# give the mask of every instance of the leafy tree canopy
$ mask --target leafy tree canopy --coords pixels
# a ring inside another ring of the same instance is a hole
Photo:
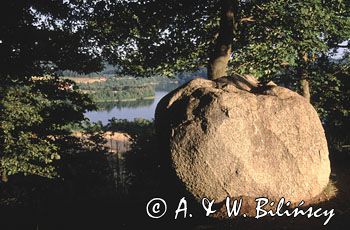
[[[274,1],[250,1],[243,10],[245,16],[248,20],[248,23],[241,25],[240,32],[242,46],[237,51],[234,60],[233,65],[240,73],[251,73],[257,76],[272,76],[284,69],[292,67],[307,69],[316,59],[326,54],[333,48],[337,48],[339,44],[350,39],[350,14],[349,7],[350,1],[336,0],[326,1],[322,0],[292,1],[286,1],[276,0]]]
[[[220,27],[225,3],[232,7],[234,30],[223,30],[233,35],[231,40],[234,60],[231,64],[233,71],[241,73],[251,73],[260,76],[271,76],[287,66],[305,66],[305,62],[311,61],[320,54],[325,53],[350,37],[350,1],[336,0],[327,1],[321,0],[292,1],[274,0],[252,0],[248,1],[230,0],[203,1],[195,0],[162,1],[158,0],[136,1],[100,1],[91,5],[91,15],[88,25],[91,30],[95,40],[101,45],[103,54],[111,61],[122,65],[124,71],[133,73],[158,72],[165,74],[207,66],[210,52],[223,31]]]
[[[123,67],[123,71],[134,74],[141,73],[160,73],[166,75],[170,75],[175,72],[194,69],[207,64],[208,52],[207,48],[213,38],[217,26],[219,22],[217,17],[219,12],[218,5],[219,1],[181,0],[162,1],[158,0],[145,1],[141,0],[139,1],[100,1],[92,6],[92,12],[89,24],[90,28],[93,32],[95,40],[102,46],[103,54],[110,61],[119,64]]]
[[[69,69],[88,72],[96,70],[100,67],[100,59],[97,54],[87,36],[83,36],[83,22],[81,19],[85,11],[80,6],[80,1],[34,1],[20,0],[16,1],[6,0],[1,2],[0,13],[0,18],[1,22],[0,27],[0,67],[1,65],[0,76],[2,81],[21,79],[27,79],[34,75],[39,76],[46,74],[53,73],[57,69]]]
[[[50,77],[42,78],[45,74],[52,74],[57,69],[69,69],[81,72],[94,70],[100,68],[100,59],[87,36],[83,36],[83,21],[84,9],[79,1],[34,1],[20,0],[16,1],[6,0],[0,4],[0,102],[0,172],[3,182],[7,180],[8,176],[16,174],[33,175],[52,178],[57,174],[55,163],[65,152],[65,142],[61,140],[68,137],[69,131],[67,126],[79,123],[84,119],[83,113],[94,108],[91,101],[88,97],[66,87],[74,83]]]
[[[0,89],[0,107],[1,111],[0,116],[0,171],[3,178],[6,182],[8,176],[20,173],[26,175],[35,175],[52,178],[56,175],[55,161],[59,160],[64,153],[66,144],[62,141],[70,132],[67,126],[80,123],[84,118],[83,113],[94,108],[90,99],[86,96],[74,91],[63,90],[58,87],[62,82],[56,79],[51,79],[32,81],[24,86],[18,85]]]

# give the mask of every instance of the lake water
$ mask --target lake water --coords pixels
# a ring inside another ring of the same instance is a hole
[[[114,117],[118,119],[126,119],[132,122],[136,118],[142,118],[150,120],[154,119],[155,110],[158,103],[169,91],[156,91],[154,99],[147,100],[127,101],[123,102],[103,103],[99,105],[100,109],[97,111],[92,111],[85,114],[88,119],[93,122],[101,121],[105,126],[110,119]]]

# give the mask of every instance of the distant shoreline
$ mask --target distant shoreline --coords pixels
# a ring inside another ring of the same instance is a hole
[[[94,101],[95,103],[99,103],[114,102],[126,102],[131,101],[146,100],[151,100],[155,99],[155,96],[148,96],[150,97],[136,98],[127,99],[115,100],[102,100]]]

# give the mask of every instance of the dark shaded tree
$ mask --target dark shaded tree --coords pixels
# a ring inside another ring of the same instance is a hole
[[[0,9],[0,18],[1,22],[0,27],[0,64],[1,68],[0,75],[2,84],[8,81],[28,80],[31,76],[39,76],[52,73],[58,69],[69,69],[81,72],[89,72],[99,69],[100,65],[100,59],[88,38],[84,38],[82,29],[83,23],[82,18],[84,10],[80,8],[79,1],[27,1],[23,0],[15,1],[6,0],[1,2]]]
[[[197,69],[201,66],[208,66],[210,78],[216,78],[226,74],[227,63],[230,58],[232,48],[235,13],[239,1],[221,0],[212,1],[186,0],[174,1],[176,0],[165,1],[153,0],[151,1],[101,1],[92,6],[93,11],[89,25],[93,32],[95,40],[101,45],[104,54],[109,60],[122,66],[124,71],[134,74],[141,73],[171,75],[176,72]]]
[[[29,1],[23,0],[15,1],[5,0],[0,3],[0,101],[0,171],[3,181],[7,181],[9,176],[17,174],[26,175],[34,175],[51,178],[57,175],[55,163],[64,153],[64,146],[58,141],[70,134],[68,127],[73,124],[78,124],[84,119],[83,112],[95,108],[89,98],[73,90],[66,89],[66,85],[73,85],[72,81],[63,81],[51,75],[58,69],[69,69],[82,72],[97,70],[100,66],[100,59],[89,40],[82,35],[84,9],[78,7],[81,1]]]
[[[310,81],[318,79],[311,79],[310,72],[315,69],[315,65],[318,59],[327,55],[332,49],[336,48],[342,43],[350,39],[350,20],[349,7],[350,1],[340,1],[336,0],[328,1],[318,0],[296,1],[284,1],[277,0],[273,1],[248,1],[243,10],[245,15],[249,16],[251,22],[240,28],[242,39],[244,46],[239,50],[235,56],[233,64],[235,69],[242,73],[251,73],[257,76],[270,77],[294,67],[300,83],[301,94],[309,100],[311,96],[310,89]]]
[[[330,1],[316,0],[299,1],[265,0],[252,0],[248,1],[230,0],[202,1],[195,0],[165,1],[155,0],[147,1],[139,0],[137,1],[102,1],[91,5],[91,16],[89,26],[93,32],[95,40],[101,45],[104,55],[111,61],[121,65],[123,71],[134,73],[148,73],[153,74],[159,72],[168,75],[181,71],[193,69],[203,66],[208,67],[208,76],[212,79],[228,75],[227,66],[231,67],[229,73],[236,72],[244,74],[252,74],[264,77],[270,77],[289,67],[297,68],[302,92],[306,99],[310,97],[308,69],[317,57],[321,56],[348,39],[350,30],[349,9],[349,1],[334,0]],[[229,63],[233,56],[233,62]]]

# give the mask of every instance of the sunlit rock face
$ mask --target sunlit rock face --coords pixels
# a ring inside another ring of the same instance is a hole
[[[202,79],[196,79],[175,90],[162,99],[158,105],[156,112],[156,129],[162,153],[167,155],[170,162],[171,169],[176,175],[183,187],[199,200],[205,197],[221,202],[227,197],[236,197],[240,196],[257,197],[263,196],[278,200],[283,197],[293,202],[298,202],[311,199],[321,193],[329,181],[330,167],[327,144],[323,128],[315,109],[303,97],[292,91],[274,84],[259,85],[253,77],[244,77],[237,76],[221,78],[214,81]]]

